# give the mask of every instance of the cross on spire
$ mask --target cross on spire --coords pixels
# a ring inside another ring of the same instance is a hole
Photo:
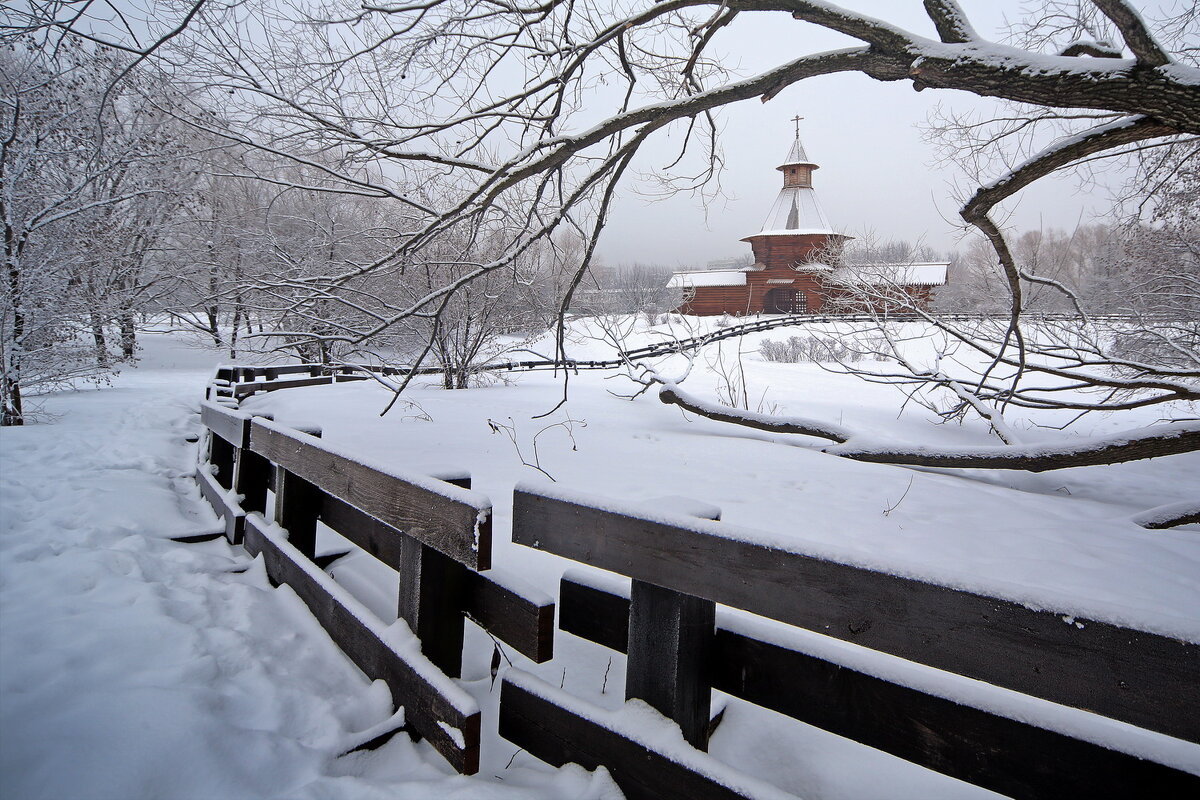
[[[794,117],[793,116],[792,120],[795,124],[795,130],[796,138],[799,138],[799,122],[805,118],[798,115]]]

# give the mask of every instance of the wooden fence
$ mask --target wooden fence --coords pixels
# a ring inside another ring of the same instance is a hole
[[[525,484],[514,491],[512,541],[628,578],[601,582],[574,569],[563,574],[558,601],[559,629],[626,654],[626,695],[644,701],[678,724],[683,739],[676,748],[650,742],[620,718],[512,668],[501,682],[499,734],[546,762],[605,766],[629,798],[770,797],[782,793],[707,756],[712,688],[1013,798],[1200,797],[1200,776],[1063,733],[972,707],[814,654],[785,635],[791,626],[1184,740],[1200,744],[1200,646],[1152,633],[1030,608],[1017,603],[758,543],[773,537],[721,523],[714,509],[704,519]],[[478,769],[480,713],[475,701],[459,686],[464,614],[537,663],[552,658],[554,603],[540,592],[490,568],[491,508],[489,499],[471,491],[467,474],[420,476],[369,466],[320,440],[318,431],[298,431],[210,401],[201,406],[211,456],[197,474],[202,491],[226,521],[226,536],[264,558],[271,580],[290,584],[341,647],[369,678],[383,678],[405,710],[409,732],[426,738],[462,773]],[[332,581],[314,547],[318,520],[399,572],[398,611],[416,637],[402,638]],[[719,604],[777,621],[752,626],[716,613]],[[265,517],[269,487],[275,496],[271,519]]]
[[[383,679],[404,709],[407,730],[428,740],[460,773],[475,774],[479,761],[480,713],[475,700],[451,679],[460,675],[465,615],[536,663],[552,657],[554,602],[514,576],[491,569],[491,505],[486,497],[471,491],[468,475],[419,476],[373,467],[321,443],[318,431],[285,428],[266,418],[204,402],[200,413],[209,433],[210,458],[197,472],[201,491],[226,522],[226,537],[262,558],[272,582],[290,584],[342,650],[370,679]],[[344,553],[317,557],[316,538],[318,521],[399,573],[398,614],[415,636],[402,637],[334,582],[322,568]],[[275,493],[271,520],[265,516],[269,488]]]

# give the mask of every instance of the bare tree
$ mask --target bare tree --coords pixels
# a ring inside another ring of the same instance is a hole
[[[3,404],[5,425],[24,424],[24,393],[67,384],[78,378],[97,377],[111,366],[105,328],[116,321],[122,328],[122,350],[133,355],[133,316],[147,286],[142,269],[149,244],[176,203],[180,179],[173,166],[179,152],[160,117],[146,103],[139,87],[127,79],[128,57],[69,41],[51,54],[27,40],[19,40],[0,51],[0,215],[4,229],[4,281],[0,304],[0,342],[3,346]],[[85,330],[91,335],[90,349],[81,340]]]
[[[990,244],[1007,298],[1004,323],[995,331],[946,327],[945,333],[978,352],[986,365],[971,385],[931,373],[906,376],[951,391],[971,410],[995,418],[1006,406],[1116,409],[1200,399],[1197,370],[1118,357],[1107,344],[1084,346],[1055,361],[1055,344],[1037,344],[1021,325],[1031,287],[1047,287],[1074,302],[1075,292],[1054,278],[1024,270],[994,211],[1004,200],[1049,174],[1110,156],[1172,151],[1184,162],[1200,137],[1200,72],[1196,70],[1193,16],[1147,21],[1125,0],[1043,4],[1005,45],[979,35],[955,0],[924,0],[932,35],[908,30],[847,8],[803,0],[672,0],[607,4],[559,0],[533,5],[497,4],[480,0],[432,0],[412,5],[319,6],[306,21],[268,5],[214,10],[161,51],[185,54],[197,85],[238,105],[240,138],[310,165],[336,151],[338,168],[323,167],[328,188],[383,200],[407,209],[407,222],[390,253],[378,260],[295,281],[297,308],[317,298],[352,308],[356,282],[371,274],[419,269],[445,232],[500,214],[512,223],[504,249],[489,260],[464,259],[446,282],[409,302],[378,307],[336,335],[353,344],[409,319],[436,316],[453,294],[490,274],[511,274],[515,263],[562,230],[581,231],[584,244],[577,271],[564,282],[559,311],[564,314],[588,269],[614,193],[634,156],[650,137],[670,130],[683,144],[677,164],[658,177],[667,184],[694,191],[721,167],[713,112],[737,100],[770,100],[787,87],[811,77],[848,71],[922,90],[956,89],[1034,109],[1015,114],[1001,134],[987,133],[959,151],[973,157],[980,183],[967,192],[960,216]],[[800,38],[805,25],[841,33],[859,44],[795,57],[757,75],[735,78],[715,55],[724,31],[749,13],[790,17]],[[1044,469],[1186,451],[1200,447],[1200,425],[1183,421],[1069,455],[1047,447],[1017,459],[978,453],[959,459],[965,465]],[[1003,147],[1043,117],[1058,138],[1021,151]],[[1053,378],[1077,391],[1040,393],[1039,376]],[[1161,184],[1172,181],[1170,165],[1148,173]],[[906,461],[904,453],[878,451],[878,460]],[[440,188],[433,200],[412,189],[434,184]],[[679,396],[672,387],[664,387],[663,400]]]

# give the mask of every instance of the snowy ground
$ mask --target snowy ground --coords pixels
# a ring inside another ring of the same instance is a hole
[[[198,430],[197,403],[216,355],[188,349],[169,337],[149,337],[143,365],[119,377],[112,388],[46,398],[56,423],[0,431],[0,794],[23,798],[133,798],[619,797],[605,774],[552,769],[486,732],[480,776],[456,777],[429,747],[399,738],[372,755],[337,758],[348,742],[391,713],[386,689],[368,684],[333,648],[288,589],[273,590],[240,549],[221,544],[179,545],[165,539],[216,525],[187,478],[195,451],[184,439]],[[646,396],[631,403],[608,392],[628,392],[628,381],[595,372],[572,377],[569,404],[546,420],[531,419],[555,405],[562,384],[539,372],[488,387],[450,393],[423,387],[411,393],[416,406],[379,417],[386,392],[366,382],[271,393],[247,402],[286,423],[317,422],[328,440],[397,468],[465,467],[495,506],[495,531],[507,531],[513,483],[546,476],[520,462],[535,458],[562,486],[632,502],[679,494],[721,506],[725,520],[845,560],[1009,596],[1070,615],[1119,622],[1200,642],[1200,535],[1196,528],[1149,533],[1128,521],[1139,510],[1193,496],[1200,485],[1200,454],[1043,474],[909,469],[849,462],[816,452],[813,440],[769,435],[698,419]],[[742,703],[732,703],[711,747],[715,756],[806,798],[986,797],[986,793]],[[934,426],[927,411],[911,405],[899,416],[896,391],[825,372],[813,364],[772,364],[757,359],[757,340],[793,334],[782,330],[741,342],[750,405],[862,427],[899,440],[986,443],[982,426]],[[875,658],[868,667],[951,696],[964,697],[1200,772],[1200,748],[994,691]],[[553,663],[520,666],[591,701],[615,708],[623,694],[623,658],[561,633]],[[350,558],[333,568],[335,577],[382,615],[394,614],[394,590],[368,560]],[[552,593],[566,562],[498,538],[494,560]],[[495,694],[486,675],[491,642],[472,629],[464,666],[466,684],[494,725]],[[1156,421],[1157,413],[1086,419],[1080,433],[1110,432]],[[685,389],[715,398],[723,379],[701,359]],[[853,646],[799,638],[848,662],[863,659]],[[579,340],[573,355],[604,358],[609,350],[593,340]],[[512,426],[519,449],[487,420]],[[737,343],[728,344],[725,365],[735,360]],[[1029,429],[1030,438],[1061,435]]]

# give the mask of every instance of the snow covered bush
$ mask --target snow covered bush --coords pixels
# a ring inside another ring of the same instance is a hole
[[[851,362],[864,360],[870,357],[881,361],[883,357],[873,342],[867,342],[865,348],[856,342],[849,342],[814,336],[791,336],[786,340],[780,341],[765,339],[761,342],[759,351],[764,360],[783,363],[820,362]]]

